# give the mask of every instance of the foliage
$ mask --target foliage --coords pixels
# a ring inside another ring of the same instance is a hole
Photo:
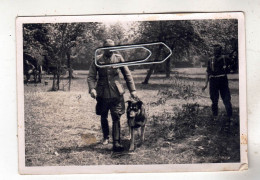
[[[157,94],[160,98],[155,102],[150,103],[153,105],[159,105],[164,104],[168,101],[167,100],[174,98],[187,100],[191,99],[193,100],[199,96],[196,94],[197,90],[197,87],[196,87],[194,82],[191,82],[191,83],[186,80],[181,79],[178,74],[173,77],[171,77],[170,82],[171,82],[171,86],[165,89],[159,89]]]
[[[72,68],[71,57],[76,57],[71,53],[74,53],[82,48],[87,38],[82,37],[86,34],[83,34],[86,28],[86,25],[82,23],[57,23],[51,24],[48,23],[44,24],[32,24],[24,25],[24,51],[29,51],[30,54],[40,54],[38,55],[45,58],[35,58],[44,60],[43,65],[46,71],[51,67],[54,67],[53,74],[53,90],[59,89],[59,80],[62,69],[62,67],[67,66],[69,70]],[[57,77],[57,87],[55,87],[55,82],[54,82]],[[89,23],[88,26],[93,26],[93,23]],[[69,75],[71,79],[71,70]]]
[[[155,122],[165,120],[171,120],[166,129],[168,130],[164,130],[162,131],[167,133],[165,134],[170,134],[176,138],[180,137],[184,138],[184,135],[190,135],[195,128],[196,123],[199,119],[198,118],[199,109],[200,105],[197,102],[193,103],[188,103],[189,98],[193,100],[197,97],[194,83],[190,84],[187,81],[180,79],[178,75],[175,76],[175,77],[171,79],[171,87],[169,87],[165,89],[159,89],[157,94],[160,98],[155,102],[152,102],[151,105],[165,105],[167,102],[167,100],[174,99],[184,99],[187,103],[182,105],[179,109],[173,109],[173,112],[177,112],[173,115],[170,114],[173,114],[169,112],[165,112],[161,115],[163,116],[157,117],[153,116],[152,118]]]
[[[143,22],[141,25],[140,29],[142,36],[140,41],[153,42],[159,41],[164,42],[172,49],[173,53],[172,59],[176,61],[177,60],[183,60],[183,58],[182,57],[188,54],[191,47],[196,47],[195,49],[199,53],[199,49],[204,47],[205,46],[204,41],[194,30],[194,29],[190,21],[161,21],[155,22],[156,21],[152,21],[148,22]]]
[[[24,36],[24,52],[36,59],[43,65],[45,70],[50,66],[57,68],[64,66],[77,69],[87,69],[93,60],[95,51],[98,47],[102,47],[104,40],[109,38],[115,41],[116,45],[122,45],[139,44],[153,42],[164,42],[172,49],[173,53],[172,57],[162,64],[156,66],[152,66],[148,72],[145,80],[146,84],[154,71],[161,72],[166,72],[166,77],[170,77],[171,67],[176,65],[187,66],[201,66],[205,65],[208,58],[212,53],[211,45],[216,43],[224,45],[224,53],[229,55],[235,62],[232,66],[237,69],[238,56],[237,45],[237,21],[224,19],[220,20],[213,20],[190,20],[168,21],[114,22],[92,22],[82,23],[24,24],[23,28]],[[144,52],[136,49],[132,51],[120,51],[126,60],[135,60],[144,57]],[[162,59],[166,52],[159,46],[151,48],[152,52],[151,61]],[[148,66],[140,66],[137,68],[145,68]]]
[[[192,135],[194,130],[195,130],[196,124],[200,119],[199,118],[198,114],[200,105],[197,103],[188,103],[182,105],[182,110],[178,111],[175,116],[175,122],[176,122],[173,130],[175,131],[176,138],[184,137],[190,135]]]
[[[153,71],[162,71],[166,72],[166,77],[170,77],[171,65],[174,65],[181,61],[186,62],[186,66],[191,64],[194,66],[202,66],[206,64],[208,57],[212,55],[212,50],[211,46],[216,43],[223,45],[224,49],[224,53],[237,53],[237,20],[228,20],[224,19],[222,20],[199,20],[189,21],[185,20],[181,21],[152,21],[142,22],[140,25],[140,34],[136,41],[137,42],[164,42],[172,49],[173,53],[171,59],[167,60],[165,64],[157,65],[157,67],[151,66],[144,83],[148,83],[148,81]],[[155,60],[162,58],[164,55],[160,50],[156,51],[153,50],[153,52],[157,53]],[[235,56],[235,61],[237,61]]]
[[[24,53],[29,55],[39,61],[38,63],[41,64],[43,63],[43,56],[46,52],[42,43],[43,42],[47,42],[47,38],[45,35],[45,34],[47,31],[43,24],[24,24],[23,29],[23,47]]]
[[[190,21],[198,35],[205,40],[210,51],[206,51],[205,53],[207,54],[211,54],[212,50],[211,49],[212,45],[217,44],[221,44],[223,48],[225,53],[228,53],[234,50],[237,50],[233,48],[237,48],[235,44],[236,44],[238,37],[238,21],[234,19],[215,19],[213,20],[198,20]]]
[[[223,54],[227,55],[231,58],[229,63],[233,72],[238,72],[238,21],[235,19],[215,19],[213,20],[201,20],[191,21],[195,30],[199,36],[207,42],[207,49],[206,51],[202,49],[202,51],[205,51],[206,56],[212,56],[213,52],[212,45],[216,44],[220,44],[223,48]],[[205,64],[206,64],[208,58],[206,58],[202,56],[201,56],[197,59]]]
[[[151,118],[153,123],[152,126],[158,128],[158,127],[163,128],[159,130],[159,132],[163,132],[162,134],[160,133],[160,134],[164,139],[173,140],[177,139],[182,138],[182,139],[188,136],[193,135],[194,132],[196,127],[200,120],[199,116],[199,112],[201,112],[199,103],[185,103],[187,104],[182,104],[182,106],[178,109],[173,109],[175,110],[175,114],[174,115],[170,112],[165,112],[158,116],[154,115]]]
[[[163,65],[159,66],[159,68],[164,69],[172,64],[177,61],[189,61],[188,57],[191,51],[191,49],[197,53],[197,54],[201,54],[201,49],[205,49],[205,43],[203,39],[195,32],[193,27],[190,21],[150,21],[144,22],[140,25],[140,40],[138,41],[145,42],[163,42],[167,44],[171,48],[173,53],[171,59],[170,58],[171,63],[167,63]],[[161,56],[165,56],[164,52],[156,52],[158,53],[163,53],[160,55],[158,55],[157,60]],[[166,71],[170,71],[169,67]]]
[[[89,65],[94,56],[94,52],[97,47],[102,47],[102,41],[108,38],[115,40],[116,45],[138,44],[163,41],[173,50],[173,55],[170,60],[173,65],[177,62],[181,61],[197,65],[200,61],[204,62],[211,53],[211,45],[215,43],[222,44],[226,53],[230,53],[235,49],[237,49],[237,20],[195,20],[189,21],[185,20],[179,21],[153,21],[131,22],[118,22],[107,24],[100,22],[76,23],[33,24],[25,24],[23,28],[24,32],[24,51],[26,52],[40,61],[44,61],[43,55],[46,55],[50,61],[57,61],[64,56],[63,53],[69,51],[74,62],[78,68],[81,66],[85,67]],[[134,53],[124,52],[125,59],[131,58],[134,59],[140,57],[139,53],[143,52],[134,51]],[[158,49],[152,49],[153,54],[158,54],[154,58],[162,58],[164,52],[160,52]],[[158,66],[165,70],[165,64]],[[62,61],[65,61],[63,57]]]

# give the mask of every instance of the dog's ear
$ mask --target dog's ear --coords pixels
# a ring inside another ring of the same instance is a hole
[[[139,109],[141,109],[141,108],[143,104],[143,102],[142,101],[138,101],[137,104]]]
[[[129,104],[128,105],[129,107],[132,103],[133,102],[129,100],[125,102]]]

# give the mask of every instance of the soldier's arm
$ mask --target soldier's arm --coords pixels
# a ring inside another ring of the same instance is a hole
[[[202,89],[203,92],[206,88],[207,88],[209,80],[210,68],[210,62],[208,62],[208,64],[206,72],[205,85]]]
[[[209,80],[209,76],[207,72],[206,76],[205,85],[202,89],[203,92],[206,88],[207,88]]]
[[[89,71],[88,77],[87,79],[89,90],[90,94],[91,92],[92,91],[90,90],[95,89],[97,80],[97,68],[94,62],[95,61],[93,61],[90,66]]]
[[[230,67],[232,60],[231,56],[229,55],[223,55],[224,64],[223,67],[226,74],[230,73],[230,69],[231,71]]]

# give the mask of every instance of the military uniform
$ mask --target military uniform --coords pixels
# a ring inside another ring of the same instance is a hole
[[[104,139],[108,139],[109,134],[108,117],[108,113],[110,110],[113,123],[112,128],[113,142],[120,141],[120,119],[121,115],[125,113],[125,104],[123,95],[124,91],[119,75],[119,70],[121,70],[127,86],[130,92],[136,91],[135,85],[130,71],[127,66],[119,67],[98,67],[93,61],[89,70],[88,81],[89,91],[91,92],[92,89],[96,89],[97,95],[96,99],[97,101],[96,110],[96,114],[101,116],[101,123]],[[119,63],[124,61],[123,57],[119,54],[113,53],[110,58],[106,57],[103,55],[99,56],[97,59],[98,64]]]
[[[230,92],[228,84],[227,74],[228,72],[226,63],[227,57],[223,55],[222,55],[218,57],[212,57],[208,62],[207,71],[209,79],[209,83],[210,87],[209,87],[211,102],[212,100],[212,111],[214,116],[218,116],[218,106],[219,94],[220,94],[226,109],[227,114],[228,118],[232,116],[232,108]]]

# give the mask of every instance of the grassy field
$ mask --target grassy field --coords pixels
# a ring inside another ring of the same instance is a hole
[[[146,74],[146,70],[136,70],[132,72],[135,81],[139,96],[145,104],[149,116],[146,131],[144,144],[140,146],[139,138],[137,138],[136,150],[131,153],[127,150],[129,146],[127,120],[124,114],[121,119],[122,142],[126,150],[121,153],[112,153],[112,144],[106,145],[101,145],[102,135],[100,124],[100,119],[95,113],[95,100],[91,98],[88,93],[87,78],[87,71],[75,71],[76,78],[72,81],[71,91],[66,92],[68,79],[62,80],[61,87],[64,91],[51,91],[52,80],[45,75],[44,79],[49,85],[39,84],[29,84],[24,86],[25,108],[25,150],[26,166],[56,166],[81,165],[157,164],[206,163],[235,162],[240,162],[239,119],[238,75],[229,75],[229,84],[232,96],[232,102],[234,114],[232,119],[234,123],[231,128],[231,133],[227,135],[221,131],[221,123],[225,117],[225,111],[221,99],[219,104],[220,112],[217,124],[212,123],[210,106],[211,102],[209,98],[208,90],[201,92],[205,77],[205,69],[201,68],[184,68],[180,69],[175,69],[170,79],[166,79],[163,74],[158,74],[152,75],[148,85],[141,84]],[[125,100],[129,99],[128,91],[125,95]],[[110,128],[111,129],[111,118],[109,118]]]

